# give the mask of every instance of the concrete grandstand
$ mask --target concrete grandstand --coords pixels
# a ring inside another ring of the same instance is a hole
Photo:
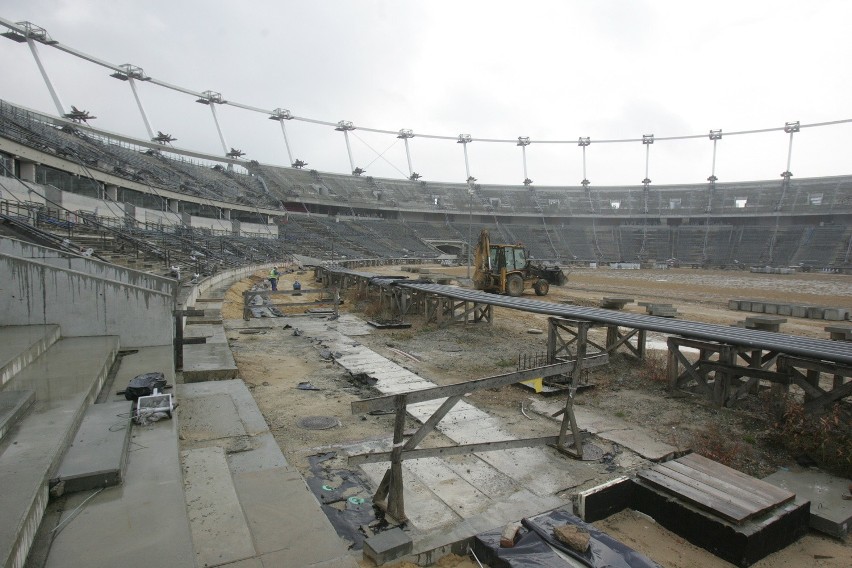
[[[667,261],[687,265],[715,267],[760,265],[846,272],[852,265],[852,176],[678,186],[590,187],[489,186],[373,178],[280,167],[218,158],[188,159],[164,146],[115,136],[4,102],[0,103],[0,155],[3,165],[3,212],[14,217],[39,219],[75,226],[87,224],[138,240],[148,228],[158,235],[197,234],[204,255],[227,254],[225,245],[205,241],[209,237],[243,237],[268,246],[271,238],[280,252],[298,252],[325,259],[342,258],[436,257],[445,252],[463,253],[470,235],[486,227],[507,242],[523,242],[536,258],[562,263]],[[178,258],[188,269],[203,268],[196,254],[196,261]],[[431,242],[454,242],[460,244],[440,250]],[[177,256],[185,245],[165,246]]]

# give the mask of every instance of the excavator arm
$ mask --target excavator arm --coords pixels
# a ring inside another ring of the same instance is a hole
[[[491,274],[490,243],[490,237],[487,229],[482,229],[479,238],[475,251],[474,264],[474,284],[476,289],[485,289],[489,284],[489,275]]]

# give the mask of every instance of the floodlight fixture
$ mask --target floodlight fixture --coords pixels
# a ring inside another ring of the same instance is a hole
[[[525,178],[523,181],[523,185],[527,187],[531,186],[533,183],[533,181],[529,178]]]
[[[409,139],[414,137],[415,135],[411,129],[400,129],[397,138],[402,139]]]
[[[473,184],[477,181],[477,178],[473,177],[474,176],[469,176],[466,181],[471,188],[472,188]]]
[[[643,179],[641,183],[646,186],[646,190],[647,188],[647,186],[653,181],[647,177]]]
[[[709,132],[709,139],[712,140],[720,140],[722,137],[722,129],[714,130],[711,129]]]
[[[458,136],[457,143],[465,144],[470,143],[472,142],[472,138],[470,134],[459,134]]]
[[[790,171],[784,171],[786,172],[782,172],[780,175],[785,181],[789,181],[790,178],[794,176],[793,175]]]
[[[789,122],[785,123],[784,130],[785,133],[792,133],[800,131],[800,124],[799,120],[794,122]]]
[[[589,186],[591,182],[587,179],[583,179],[581,182],[581,185],[585,188],[583,189],[588,190],[588,186]]]
[[[208,105],[215,104],[222,104],[226,102],[222,97],[221,93],[209,90],[202,92],[201,98],[197,99],[196,102],[202,104]]]
[[[354,126],[352,121],[340,120],[337,124],[336,131],[343,131],[343,132],[355,130],[356,127]]]
[[[578,140],[578,146],[585,147],[589,146],[591,142],[589,137],[580,137]]]
[[[124,81],[132,78],[141,81],[149,81],[151,78],[145,74],[143,68],[129,64],[118,65],[121,71],[116,71],[109,76]]]
[[[418,172],[414,172],[409,176],[409,180],[413,181],[417,181],[418,180],[422,177],[421,174],[417,173]]]
[[[517,146],[525,147],[529,145],[530,145],[531,142],[529,137],[523,137],[519,136]]]
[[[717,176],[713,175],[711,175],[711,176],[707,178],[707,181],[714,183],[719,180],[718,179]]]
[[[361,168],[362,167],[356,167],[352,172],[352,174],[356,176],[360,176],[361,174],[366,173],[366,170]]]
[[[292,114],[289,110],[280,108],[275,108],[272,112],[268,118],[272,120],[291,120],[294,118]]]
[[[309,164],[301,159],[297,159],[293,162],[292,162],[291,166],[296,169],[301,169]]]
[[[645,145],[653,144],[654,142],[654,135],[652,134],[644,134],[642,138],[642,143]]]

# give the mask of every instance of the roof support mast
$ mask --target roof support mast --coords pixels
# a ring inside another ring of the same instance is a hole
[[[468,155],[467,148],[467,144],[472,143],[472,138],[470,134],[459,134],[456,142],[462,144],[463,148],[465,163],[465,167],[466,177],[469,181],[471,177],[470,172]]]
[[[110,76],[123,81],[128,81],[150,139],[155,140],[154,132],[137,90],[135,80],[146,81],[151,80],[144,73],[142,68],[128,64],[118,66],[123,70],[114,72]]]
[[[209,105],[216,129],[223,149],[223,153],[227,156],[229,155],[230,151],[223,132],[220,126],[214,105],[224,103],[221,93],[207,90],[202,93],[202,97],[196,100],[197,103]]]
[[[292,155],[285,126],[285,121],[292,120],[293,116],[289,110],[280,108],[275,108],[269,118],[269,119],[279,121],[285,144],[289,162],[288,162],[292,167],[295,163]]]
[[[342,120],[337,123],[336,131],[343,131],[345,142],[350,165],[350,170],[354,176],[363,172],[359,169],[356,175],[356,169],[353,158],[349,139],[348,132],[355,129],[354,124],[350,121]]]
[[[523,184],[528,187],[534,182],[529,178],[527,170],[526,147],[531,143],[529,137],[523,137],[519,136],[517,146],[520,146],[522,150],[523,170],[524,177]]]
[[[408,139],[413,138],[415,135],[411,129],[400,129],[397,138],[403,139],[404,142],[409,172],[409,180],[415,181],[421,177],[420,174],[413,171]]]
[[[59,116],[64,117],[67,113],[57,91],[54,87],[41,60],[36,44],[36,41],[49,45],[56,42],[50,38],[45,29],[30,22],[25,21],[16,23],[22,29],[8,32],[4,35],[15,41],[25,41],[29,47],[57,110]]]

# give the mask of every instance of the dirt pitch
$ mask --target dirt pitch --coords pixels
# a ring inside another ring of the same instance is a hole
[[[242,292],[263,279],[260,273],[233,286],[226,295],[223,311],[228,337],[243,380],[248,384],[287,460],[307,475],[309,456],[349,442],[390,436],[393,416],[352,416],[350,402],[371,395],[370,390],[355,384],[335,363],[324,360],[316,346],[269,320],[242,321]],[[794,458],[772,441],[773,421],[757,398],[738,410],[720,410],[695,397],[669,393],[662,378],[662,350],[643,365],[626,356],[615,356],[609,365],[590,373],[586,380],[594,387],[579,393],[577,403],[642,426],[660,440],[682,449],[719,453],[738,469],[761,478],[780,467],[797,468]],[[673,303],[682,319],[727,325],[743,319],[748,314],[727,310],[728,299],[749,298],[852,307],[852,277],[830,274],[767,275],[744,272],[679,269],[628,271],[582,269],[571,271],[567,286],[553,287],[545,300],[594,306],[605,296],[626,296],[638,301]],[[440,385],[513,371],[519,353],[545,352],[546,335],[529,332],[546,329],[546,316],[496,308],[493,325],[457,325],[442,329],[412,316],[410,330],[379,330],[356,339],[389,359]],[[600,523],[604,529],[667,567],[730,566],[717,558],[690,545],[639,514],[626,511]],[[535,395],[521,386],[474,392],[467,399],[477,407],[501,418],[507,429],[519,437],[553,435],[557,424],[533,413],[529,419],[521,411]],[[852,545],[813,534],[758,563],[757,567],[807,566],[848,567]],[[784,333],[826,338],[825,321],[791,318],[781,327]],[[376,301],[347,295],[341,309],[365,318],[378,316]],[[327,430],[303,430],[296,423],[304,416],[335,416],[341,426]],[[297,277],[306,289],[316,287],[310,272],[284,274],[279,289],[289,289]],[[450,268],[430,266],[418,268],[425,272],[464,276],[467,267]],[[276,301],[284,313],[304,313],[304,306],[288,308],[287,304],[305,300],[307,295]],[[371,272],[417,277],[396,267],[370,268]],[[294,388],[305,380],[322,390],[306,391]],[[664,337],[649,333],[649,342],[664,342]],[[644,313],[634,302],[625,311]],[[259,329],[260,333],[243,333],[247,328]]]

